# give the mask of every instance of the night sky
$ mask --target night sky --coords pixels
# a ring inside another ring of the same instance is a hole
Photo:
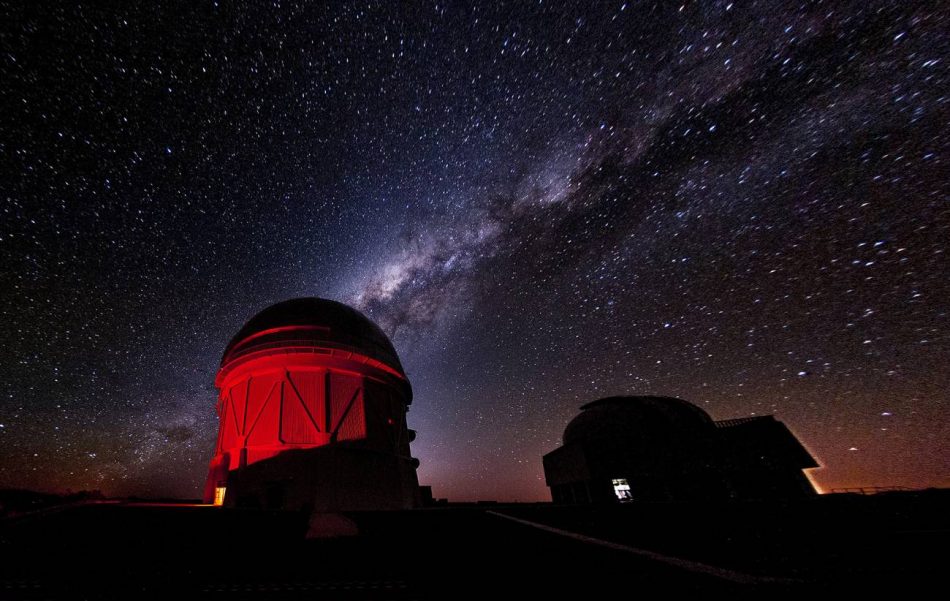
[[[685,397],[719,419],[775,413],[826,466],[812,474],[819,486],[950,486],[950,168],[950,8],[942,2],[628,2],[450,4],[379,2],[325,8],[314,3],[129,2],[120,8],[47,6],[35,1],[0,5],[0,486],[199,497],[216,435],[214,375],[227,340],[258,310],[288,297],[319,296],[344,301],[366,312],[391,335],[416,392],[409,416],[422,482],[449,499],[548,500],[540,464],[580,405],[611,394],[658,394]]]

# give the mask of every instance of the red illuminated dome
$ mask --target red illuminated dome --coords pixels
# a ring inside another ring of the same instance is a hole
[[[370,360],[384,369],[393,370],[405,380],[404,371],[392,343],[381,329],[362,313],[342,303],[322,298],[306,297],[280,302],[263,310],[250,319],[232,339],[226,348],[222,359],[219,379],[236,365],[270,349],[321,349],[329,353],[353,353]]]
[[[409,443],[415,434],[406,426],[406,415],[413,393],[394,347],[382,330],[359,311],[338,302],[317,298],[298,298],[272,305],[251,318],[227,345],[215,383],[220,391],[218,403],[219,434],[205,491],[205,501],[221,504],[297,509],[304,507],[327,510],[404,508],[414,506],[418,501],[417,462],[410,456]]]

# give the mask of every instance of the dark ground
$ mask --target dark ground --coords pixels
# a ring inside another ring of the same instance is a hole
[[[644,592],[685,595],[697,591],[758,596],[797,596],[820,593],[912,592],[942,582],[939,571],[946,568],[950,516],[947,490],[860,497],[833,494],[802,503],[705,506],[631,505],[602,509],[532,505],[451,506],[408,512],[349,514],[360,530],[360,536],[325,540],[303,540],[308,521],[300,515],[206,507],[91,502],[6,518],[0,524],[0,599],[214,598],[221,599],[439,599],[501,597],[516,593],[528,598],[625,597]],[[599,546],[514,522],[494,512],[734,571],[732,580],[674,566],[621,549]]]

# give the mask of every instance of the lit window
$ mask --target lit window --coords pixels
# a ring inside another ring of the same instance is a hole
[[[622,479],[613,479],[612,481],[614,492],[620,502],[628,502],[633,500],[631,489],[626,479],[620,478]]]
[[[215,489],[214,502],[214,506],[222,506],[224,502],[226,490],[226,487],[216,487]]]

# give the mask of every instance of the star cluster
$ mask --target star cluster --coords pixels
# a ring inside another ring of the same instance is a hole
[[[547,499],[540,463],[580,404],[611,394],[663,394],[687,398],[718,419],[773,413],[791,428],[825,466],[812,475],[819,487],[950,485],[950,340],[948,329],[950,210],[948,76],[950,11],[936,2],[617,2],[364,3],[132,3],[115,10],[95,4],[0,3],[0,336],[0,485],[49,489],[102,489],[108,493],[197,497],[216,434],[214,374],[225,344],[247,318],[271,303],[298,295],[332,297],[364,310],[391,335],[416,392],[409,418],[422,481],[450,499]]]

